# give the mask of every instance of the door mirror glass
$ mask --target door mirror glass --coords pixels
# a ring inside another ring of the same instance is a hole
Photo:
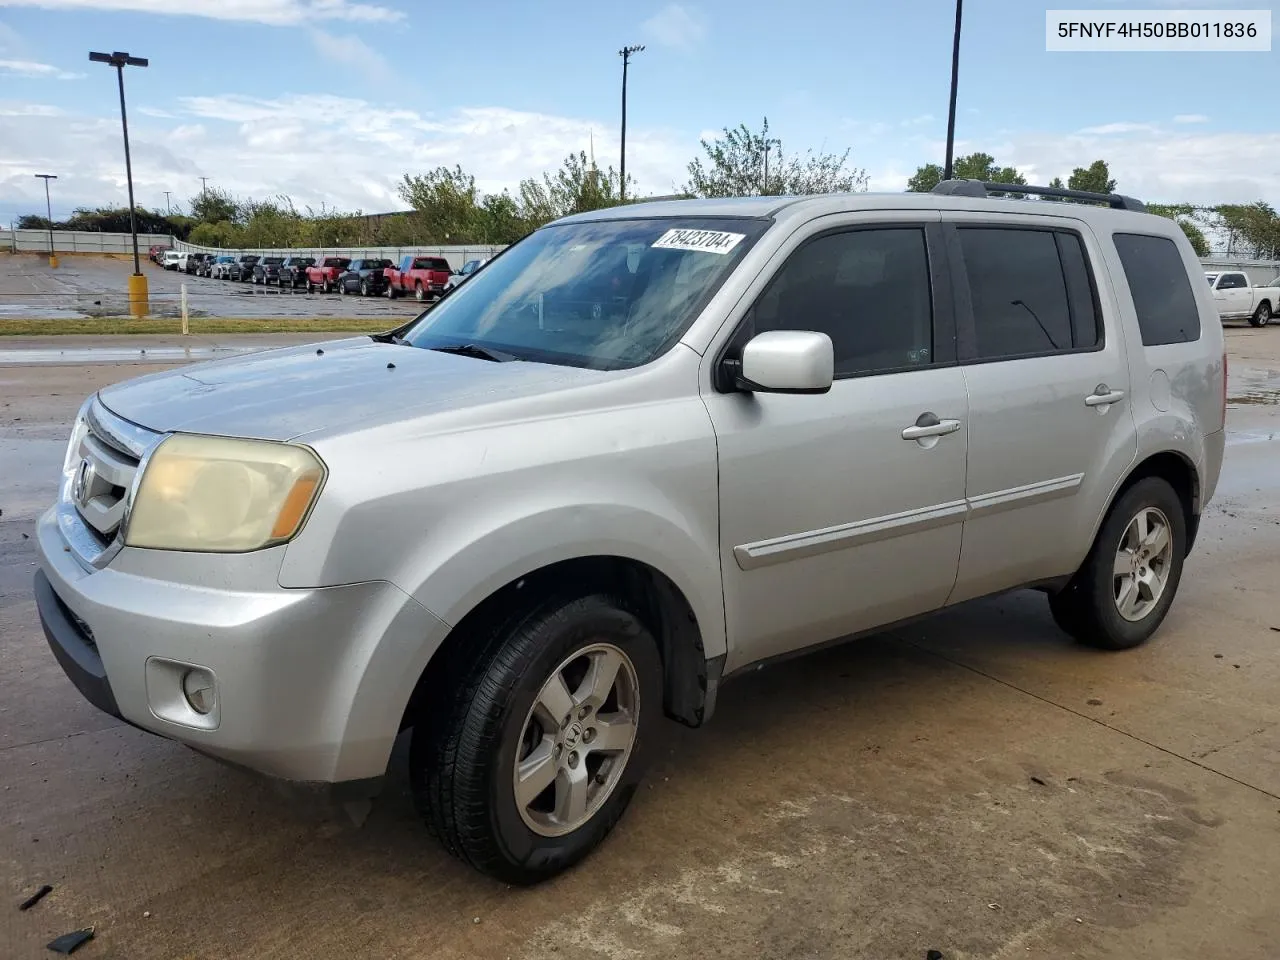
[[[743,349],[741,367],[742,387],[756,391],[786,393],[824,393],[830,390],[834,374],[834,350],[831,338],[825,333],[801,330],[774,330],[760,333],[751,339]]]

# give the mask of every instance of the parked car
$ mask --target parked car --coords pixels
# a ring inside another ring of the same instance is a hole
[[[161,263],[164,254],[173,248],[162,245],[152,245],[149,249],[148,256],[151,261],[157,264]]]
[[[229,279],[232,266],[235,265],[237,258],[232,255],[218,255],[210,265],[208,275],[214,279]]]
[[[219,255],[210,253],[206,255],[197,268],[196,275],[202,277],[212,277],[213,268],[219,258]]]
[[[177,270],[182,256],[180,252],[172,250],[168,250],[163,253],[161,261],[161,266],[166,270]]]
[[[251,275],[252,283],[265,285],[279,281],[279,271],[285,257],[277,255],[268,255],[262,257],[254,264]]]
[[[308,293],[319,289],[327,294],[336,288],[338,277],[346,270],[351,258],[336,256],[323,256],[313,265],[306,267],[306,285]]]
[[[411,294],[419,301],[437,298],[442,294],[451,275],[447,260],[441,257],[411,255],[403,257],[398,267],[389,268],[386,272],[387,283],[386,295],[393,299],[402,294]]]
[[[459,270],[451,274],[446,284],[445,289],[451,289],[461,284],[488,262],[489,258],[483,258],[481,259],[473,259],[465,262]]]
[[[307,256],[291,256],[285,258],[280,265],[278,273],[279,277],[278,282],[281,287],[295,288],[306,283],[306,268],[315,263],[315,258]]]
[[[340,293],[358,293],[363,296],[380,295],[385,289],[388,283],[386,272],[393,265],[389,259],[357,259],[352,261],[338,279],[337,284]]]
[[[45,633],[62,668],[89,701],[132,725],[281,779],[332,784],[348,799],[376,792],[399,734],[412,728],[407,774],[425,817],[453,854],[506,882],[533,883],[576,863],[609,833],[636,791],[665,714],[694,727],[710,720],[723,680],[777,658],[1021,585],[1044,590],[1055,622],[1085,645],[1132,648],[1152,636],[1169,610],[1223,462],[1226,366],[1223,332],[1193,249],[1177,224],[1124,197],[1096,196],[1113,207],[988,198],[986,184],[946,180],[933,193],[661,202],[577,214],[532,232],[453,295],[393,332],[231,358],[106,386],[87,400],[74,424],[56,503],[37,521],[35,595]]]
[[[191,253],[188,257],[185,266],[185,273],[193,275],[198,275],[203,264],[212,258],[213,254],[203,253]]]
[[[1225,320],[1247,319],[1253,327],[1265,327],[1280,309],[1280,277],[1270,285],[1250,285],[1246,274],[1239,271],[1218,272],[1206,272],[1205,276],[1210,286],[1220,319]]]
[[[254,267],[259,259],[259,255],[248,254],[237,257],[227,272],[227,279],[242,282],[247,282],[251,279]]]

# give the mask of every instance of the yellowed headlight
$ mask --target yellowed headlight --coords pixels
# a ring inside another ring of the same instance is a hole
[[[165,439],[150,456],[129,514],[125,538],[127,546],[201,552],[247,552],[291,540],[300,530],[323,483],[326,469],[315,453],[305,447],[287,443],[180,434]]]

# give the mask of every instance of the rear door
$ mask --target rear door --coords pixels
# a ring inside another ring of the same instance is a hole
[[[1094,274],[1104,260],[1096,238],[1083,222],[1063,218],[955,213],[944,215],[957,309],[958,349],[969,397],[967,497],[969,506],[953,602],[1073,572],[1085,555],[1099,508],[1137,452],[1130,405],[1129,374],[1116,304]]]

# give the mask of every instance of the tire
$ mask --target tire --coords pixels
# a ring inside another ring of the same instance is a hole
[[[1158,629],[1176,596],[1186,551],[1186,522],[1183,504],[1171,485],[1160,477],[1145,477],[1126,490],[1110,509],[1086,560],[1064,590],[1050,597],[1050,610],[1059,626],[1082,644],[1108,650],[1123,650],[1141,645]],[[1137,544],[1144,516],[1149,538],[1145,553],[1129,550]],[[1133,572],[1119,573],[1127,555]],[[1162,526],[1166,535],[1162,543],[1156,533]],[[1156,590],[1150,585],[1156,582],[1163,584]],[[1134,593],[1127,592],[1132,583]]]
[[[361,296],[366,297],[370,295],[369,289],[369,285],[367,280],[361,280],[360,285],[360,292]]]
[[[567,869],[599,845],[620,818],[635,791],[662,718],[662,673],[656,644],[646,627],[615,598],[599,594],[573,599],[555,597],[477,638],[470,666],[458,662],[440,695],[429,699],[415,727],[410,752],[410,778],[415,800],[430,829],[453,855],[481,871],[510,884],[533,884]],[[619,665],[599,718],[588,705],[585,719],[573,701],[590,686],[591,665],[610,660]],[[540,769],[554,777],[540,793],[517,800],[518,762],[528,765],[534,751],[546,751]],[[606,714],[625,717],[630,712],[634,737],[617,736],[627,748],[602,750],[586,744],[605,741]],[[577,811],[555,802],[573,793],[586,808]],[[567,790],[570,771],[579,771],[581,792]],[[551,696],[558,674],[560,697]],[[543,702],[556,704],[555,716]]]
[[[426,297],[424,289],[420,282],[415,282],[414,295],[416,300],[420,302],[424,301]]]
[[[309,278],[306,282],[306,292],[310,294],[315,292],[315,288],[313,283]]]
[[[1265,301],[1259,305],[1250,319],[1251,326],[1258,328],[1267,326],[1272,318],[1272,311],[1269,303]]]
[[[323,285],[322,287],[323,293],[328,294],[332,292],[331,281],[327,278],[323,281]]]
[[[397,295],[396,288],[389,282],[384,295],[390,300],[396,299]]]

